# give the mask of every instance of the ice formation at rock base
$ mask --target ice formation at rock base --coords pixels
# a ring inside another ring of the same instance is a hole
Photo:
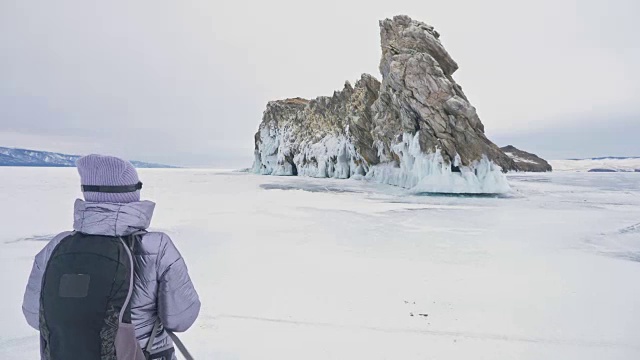
[[[354,147],[344,136],[334,137],[329,136],[316,143],[300,147],[304,150],[292,157],[292,163],[286,159],[291,153],[291,149],[279,149],[279,135],[262,137],[269,140],[262,143],[264,147],[256,153],[256,158],[252,172],[264,175],[293,176],[307,176],[316,178],[363,179],[405,188],[417,193],[455,193],[489,194],[510,192],[510,188],[501,168],[484,157],[469,166],[464,166],[455,162],[451,164],[446,162],[440,152],[426,153],[421,151],[419,141],[419,132],[414,135],[406,133],[402,135],[402,141],[393,146],[392,152],[398,157],[399,162],[389,162],[368,166],[359,159]],[[312,157],[315,161],[303,161]],[[261,154],[272,154],[266,157]]]

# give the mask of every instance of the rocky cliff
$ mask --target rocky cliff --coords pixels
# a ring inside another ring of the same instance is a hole
[[[533,172],[548,172],[552,171],[552,166],[545,160],[537,156],[537,155],[520,150],[511,145],[506,146],[500,149],[508,156],[513,159],[516,165],[516,171]]]
[[[255,139],[255,157],[253,171],[260,174],[343,178],[362,177],[419,191],[454,193],[497,193],[509,191],[509,187],[501,171],[517,170],[515,162],[485,136],[482,122],[460,87],[452,77],[458,66],[439,41],[440,35],[433,27],[405,16],[397,16],[380,22],[382,53],[380,67],[382,83],[366,73],[353,85],[347,82],[341,91],[337,91],[330,97],[321,97],[311,100],[298,98],[269,102]]]

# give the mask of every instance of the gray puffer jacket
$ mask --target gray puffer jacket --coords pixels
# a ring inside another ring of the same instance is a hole
[[[167,348],[172,343],[164,328],[178,333],[185,331],[193,325],[199,313],[201,304],[197,293],[189,276],[185,262],[170,238],[165,233],[149,232],[144,235],[134,248],[135,286],[132,296],[132,321],[135,326],[137,339],[144,349],[155,322],[159,317],[163,326],[154,343],[153,349]],[[123,204],[86,202],[78,199],[75,204],[74,218],[74,231],[94,235],[127,236],[148,228],[150,223],[155,206],[154,202],[145,201]],[[60,241],[73,233],[67,232],[58,235],[48,243],[44,249],[36,256],[24,297],[23,312],[30,326],[39,329],[39,315],[41,283],[47,263],[54,249]]]

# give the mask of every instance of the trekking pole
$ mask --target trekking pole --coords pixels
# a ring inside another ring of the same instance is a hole
[[[167,331],[168,334],[171,338],[178,349],[185,359],[186,360],[194,360],[194,359],[188,351],[180,339],[173,332]]]

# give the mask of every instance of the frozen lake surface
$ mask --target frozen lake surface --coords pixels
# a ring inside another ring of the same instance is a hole
[[[197,359],[580,359],[640,359],[640,173],[565,173],[508,175],[512,193],[498,197],[416,196],[398,188],[357,181],[263,176],[208,170],[141,170],[144,198],[158,202],[152,228],[170,233],[185,258],[203,303],[202,315],[192,330],[181,336]],[[2,287],[0,341],[0,360],[38,359],[38,336],[24,321],[20,308],[24,289],[33,257],[52,235],[71,228],[73,200],[81,196],[76,169],[0,168],[0,283]]]

